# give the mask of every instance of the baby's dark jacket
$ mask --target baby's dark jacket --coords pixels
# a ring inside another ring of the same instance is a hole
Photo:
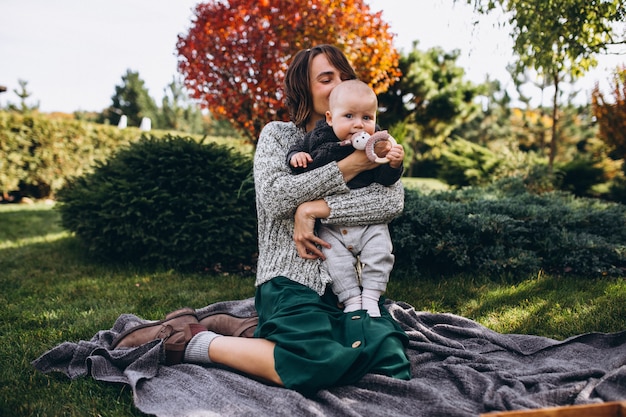
[[[319,120],[312,131],[307,133],[302,140],[290,148],[287,154],[287,163],[294,174],[298,174],[303,173],[327,164],[333,161],[338,161],[350,155],[355,149],[350,145],[340,145],[340,141],[334,133],[331,126],[328,125],[325,120]],[[382,164],[378,167],[361,173],[347,183],[348,187],[352,189],[361,188],[369,185],[374,182],[387,186],[392,185],[400,179],[404,167],[394,168],[386,164]],[[314,162],[309,163],[306,168],[298,167],[294,168],[290,163],[291,157],[298,152],[308,152],[311,156]]]

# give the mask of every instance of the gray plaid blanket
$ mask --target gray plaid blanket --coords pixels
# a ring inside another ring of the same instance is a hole
[[[161,366],[159,361],[163,354],[162,342],[155,341],[131,350],[108,350],[116,335],[128,328],[144,322],[140,317],[128,314],[121,315],[110,330],[99,331],[90,341],[66,342],[46,352],[32,363],[41,372],[59,371],[73,379],[88,375],[97,380],[126,383],[133,389],[135,406],[144,413],[165,417],[200,416],[385,416],[416,416],[435,417],[474,416],[485,412],[626,400],[626,331],[612,334],[589,333],[560,341],[531,335],[501,334],[490,330],[473,321],[456,315],[419,312],[406,303],[387,301],[387,308],[411,338],[408,353],[412,365],[412,380],[403,381],[377,375],[366,375],[358,384],[323,390],[311,397],[305,397],[294,391],[267,385],[230,370],[215,366],[206,367],[188,364]],[[246,317],[255,314],[252,299],[211,304],[197,312],[222,311]]]

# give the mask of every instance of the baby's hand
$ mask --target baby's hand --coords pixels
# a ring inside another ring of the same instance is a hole
[[[402,166],[404,155],[404,150],[401,144],[394,144],[391,148],[387,154],[386,153],[386,157],[389,161],[390,166],[394,168],[398,168]]]
[[[312,162],[313,160],[311,156],[308,153],[304,152],[298,152],[292,156],[290,161],[290,165],[295,168],[301,167],[302,168],[306,168],[308,164]]]
[[[387,140],[381,140],[374,143],[374,153],[379,157],[384,158],[388,153],[391,149],[391,142]]]

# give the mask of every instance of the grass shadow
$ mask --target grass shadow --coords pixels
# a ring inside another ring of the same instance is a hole
[[[29,206],[0,206],[0,245],[6,246],[11,242],[15,242],[21,240],[26,240],[36,237],[42,237],[49,234],[60,233],[64,231],[61,222],[60,214],[49,205],[39,204]]]
[[[388,298],[407,302],[419,310],[453,313],[472,319],[495,331],[509,333],[534,334],[557,339],[563,339],[580,333],[581,331],[616,332],[626,329],[626,281],[622,278],[591,279],[582,277],[560,277],[540,275],[521,280],[504,277],[458,276],[412,280],[406,277],[390,280]]]
[[[621,278],[612,278],[596,279],[576,277],[540,276],[533,279],[524,280],[518,284],[497,286],[486,291],[477,298],[465,301],[461,309],[464,314],[497,331],[513,333],[530,334],[541,328],[541,335],[561,339],[578,334],[581,328],[602,332],[617,332],[626,328],[626,281]]]

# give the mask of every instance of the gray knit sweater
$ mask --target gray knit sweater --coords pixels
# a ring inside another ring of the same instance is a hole
[[[306,260],[298,256],[293,238],[294,215],[297,208],[301,203],[324,198],[331,210],[330,216],[321,222],[331,224],[342,224],[348,226],[387,223],[400,214],[404,203],[404,192],[400,181],[391,186],[387,187],[375,183],[363,188],[351,190],[347,187],[335,162],[299,175],[293,175],[285,162],[287,150],[296,142],[302,139],[305,133],[290,122],[271,122],[263,128],[258,141],[254,159],[254,174],[258,222],[259,256],[257,270],[256,286],[260,285],[278,276],[283,276],[307,286],[319,294],[323,294],[330,278],[319,260]]]

